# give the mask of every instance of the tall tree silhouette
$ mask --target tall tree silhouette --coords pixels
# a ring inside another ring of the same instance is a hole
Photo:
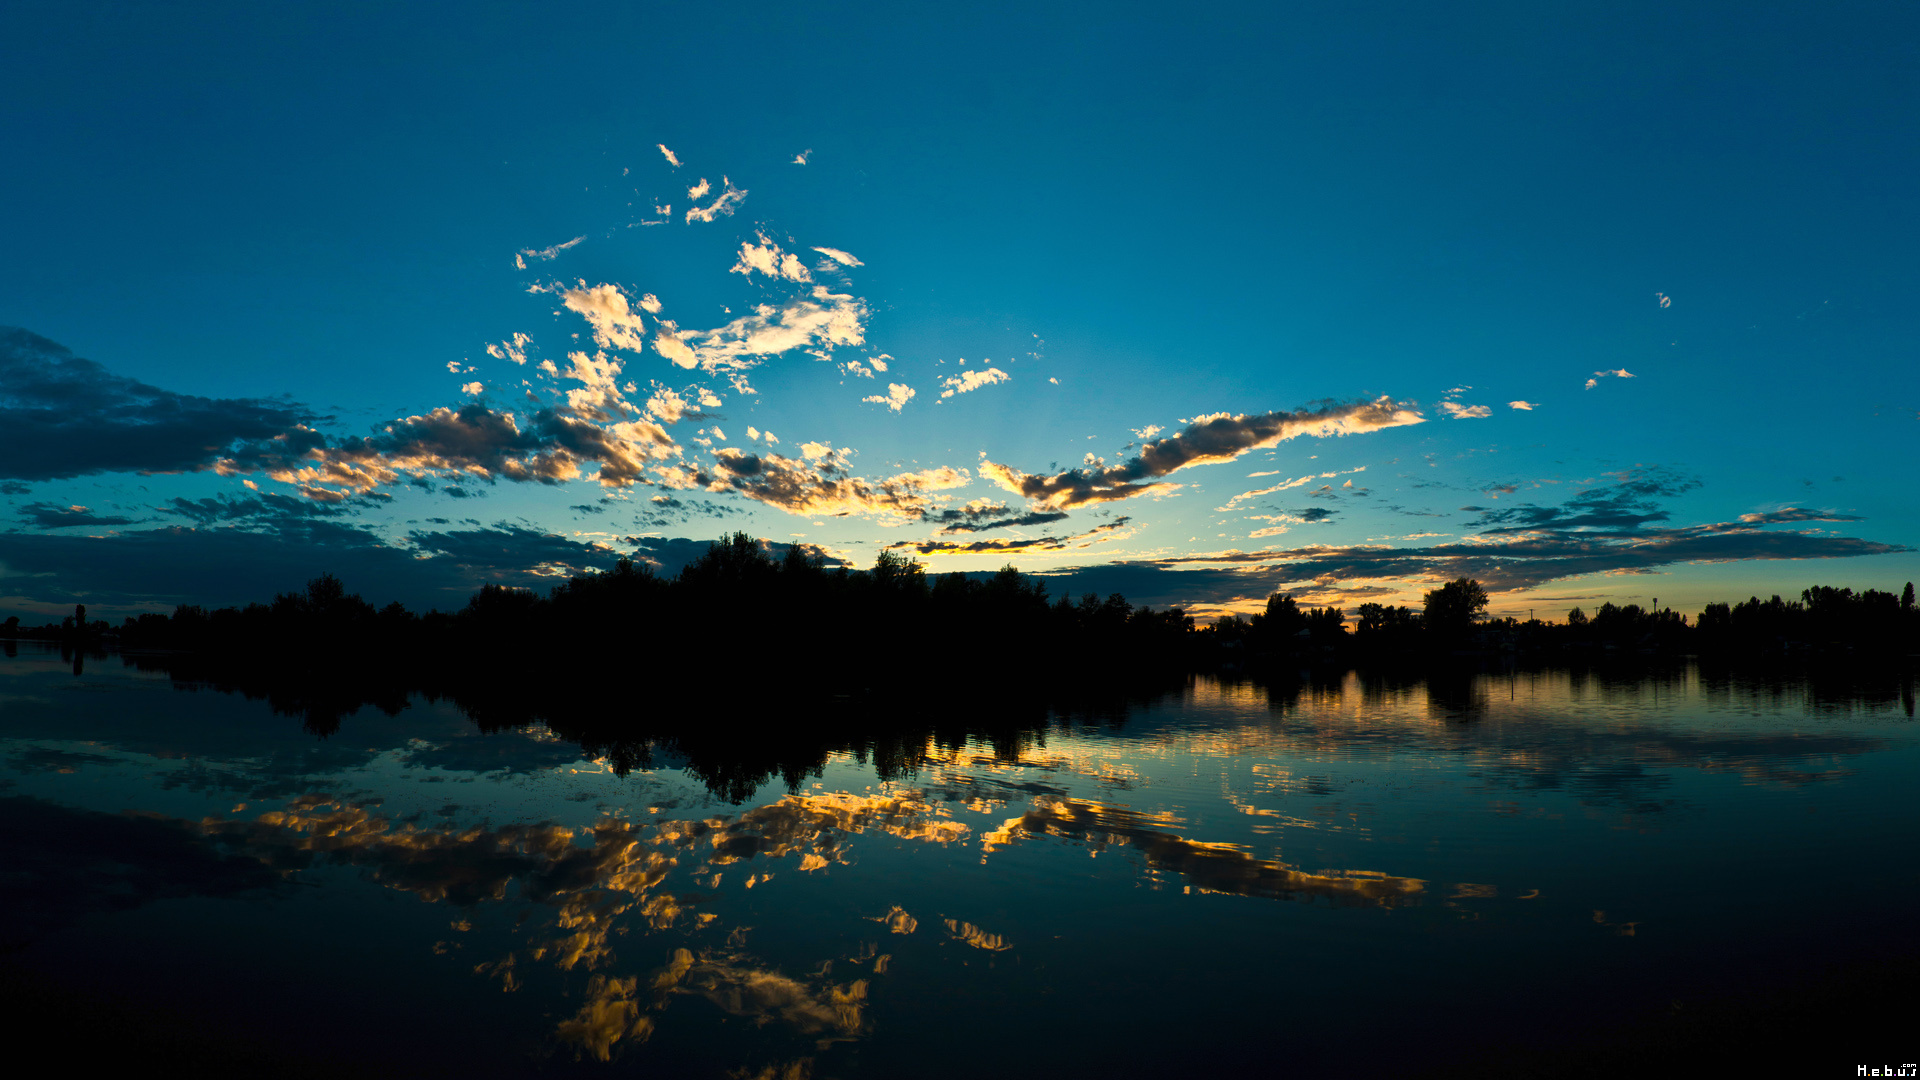
[[[1463,635],[1472,628],[1473,623],[1481,616],[1490,601],[1484,589],[1477,580],[1461,577],[1425,594],[1423,621],[1430,632],[1451,636]]]

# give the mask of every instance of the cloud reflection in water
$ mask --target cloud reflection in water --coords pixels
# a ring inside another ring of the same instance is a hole
[[[425,826],[384,816],[377,801],[360,803],[326,793],[309,793],[249,820],[209,818],[182,826],[260,866],[288,875],[325,863],[359,867],[370,880],[430,902],[464,907],[508,900],[516,883],[518,899],[554,908],[552,921],[534,930],[523,955],[561,970],[592,971],[578,1010],[555,1026],[555,1037],[581,1056],[610,1061],[622,1047],[652,1038],[658,1013],[677,997],[700,997],[728,1015],[783,1027],[821,1047],[858,1037],[871,1028],[865,1012],[870,978],[834,982],[829,961],[811,976],[795,977],[762,963],[740,948],[746,927],[737,928],[724,946],[697,950],[677,946],[666,965],[644,978],[607,971],[619,962],[611,943],[622,932],[705,929],[719,916],[693,910],[708,894],[662,888],[676,868],[717,887],[717,868],[746,860],[792,858],[803,871],[853,862],[849,837],[867,832],[940,845],[963,840],[970,831],[913,789],[891,788],[876,794],[831,793],[793,794],[739,816],[643,823],[608,814],[585,830],[554,824]],[[512,993],[525,985],[518,950],[472,969]],[[981,948],[1006,949],[1002,939],[961,922],[962,939]],[[917,921],[897,906],[879,920],[893,933],[912,933]],[[849,960],[883,974],[888,960],[868,944]]]
[[[1279,861],[1258,859],[1232,844],[1194,841],[1153,826],[1165,820],[1123,807],[1066,798],[1041,797],[1024,815],[1010,820],[982,840],[987,853],[1025,837],[1051,835],[1082,842],[1097,852],[1110,846],[1130,847],[1141,853],[1150,869],[1181,875],[1191,888],[1202,892],[1281,899],[1323,898],[1342,904],[1394,907],[1414,900],[1425,890],[1425,881],[1370,871],[1339,871],[1316,874],[1303,872]]]

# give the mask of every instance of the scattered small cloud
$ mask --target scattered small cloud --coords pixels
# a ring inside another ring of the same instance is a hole
[[[1633,374],[1624,369],[1613,369],[1611,370],[1603,370],[1594,372],[1592,377],[1588,378],[1585,383],[1584,389],[1591,390],[1597,386],[1600,379],[1609,377],[1626,378],[1636,378]]]
[[[793,158],[791,163],[801,165],[807,165],[809,156],[814,151],[810,148],[798,154]]]
[[[711,222],[717,217],[730,216],[749,193],[743,189],[736,189],[727,178],[723,176],[724,190],[706,207],[690,207],[685,214],[688,224],[694,221]],[[704,178],[696,188],[689,191],[690,199],[696,200],[705,196],[709,187]],[[700,194],[694,194],[694,190],[698,190]]]
[[[673,168],[677,169],[681,166],[681,162],[673,151],[664,146],[664,144],[656,144],[665,159]]]
[[[1508,402],[1509,409],[1525,411],[1530,411],[1538,407],[1538,403],[1532,403],[1521,400],[1517,400]]]
[[[886,394],[869,396],[862,399],[864,402],[884,405],[896,413],[901,411],[906,403],[917,394],[912,388],[904,384],[890,383]]]
[[[797,255],[785,252],[762,231],[756,235],[760,243],[743,242],[736,262],[729,272],[750,276],[756,272],[769,277],[795,282],[811,282],[812,276]]]
[[[577,288],[561,288],[561,295],[564,306],[585,318],[592,328],[595,343],[603,348],[616,348],[639,353],[645,349],[644,317],[633,308],[624,292],[616,286],[605,283],[589,287],[582,281]]]
[[[1441,401],[1438,407],[1454,419],[1479,418],[1489,417],[1491,413],[1491,407],[1483,405],[1465,406],[1453,401]]]
[[[533,341],[528,334],[516,332],[510,340],[497,343],[489,343],[486,347],[487,353],[494,358],[508,360],[520,365],[527,364],[527,346]]]
[[[954,377],[941,380],[941,385],[947,388],[939,395],[943,398],[950,398],[958,394],[967,393],[979,388],[1009,381],[1011,376],[997,368],[990,367],[983,371],[969,370]]]

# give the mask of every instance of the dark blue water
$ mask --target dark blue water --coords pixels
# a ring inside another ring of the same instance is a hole
[[[1911,693],[1835,691],[1788,677],[1764,685],[1681,670],[1611,679],[1562,671],[1384,683],[1353,676],[1282,691],[1202,680],[1108,725],[1056,727],[1015,746],[931,747],[928,765],[891,781],[844,755],[793,791],[777,780],[740,805],[716,797],[665,754],[624,778],[542,727],[484,735],[449,704],[418,700],[394,717],[366,708],[323,739],[257,702],[95,660],[77,677],[56,652],[25,643],[0,665],[0,816],[9,831],[4,939],[18,968],[156,1005],[285,1050],[424,1073],[754,1076],[1156,1075],[1226,1071],[1334,1076],[1358,1064],[1416,1072],[1514,1043],[1549,1047],[1677,1000],[1706,999],[1841,961],[1875,957],[1910,937],[1920,846],[1919,769]]]

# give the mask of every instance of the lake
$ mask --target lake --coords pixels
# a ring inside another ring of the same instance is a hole
[[[320,727],[258,701],[97,656],[76,668],[57,648],[23,641],[0,660],[0,830],[7,853],[0,935],[14,978],[262,1047],[265,1053],[381,1067],[399,1074],[914,1077],[1404,1073],[1463,1068],[1491,1053],[1554,1052],[1663,1017],[1912,953],[1920,839],[1913,680],[1737,676],[1687,663],[1656,670],[1457,672],[1443,678],[1327,673],[1274,685],[1201,678],[1099,715],[1061,716],[996,737],[934,736],[908,754],[835,750],[814,770],[718,783],[721,766],[660,741],[637,767],[619,767],[541,724],[485,732],[450,700],[415,696],[392,714],[366,707]],[[1885,1042],[1871,1026],[1817,1034],[1838,1076]],[[984,731],[1005,708],[988,686],[939,684],[928,696],[975,698]]]

